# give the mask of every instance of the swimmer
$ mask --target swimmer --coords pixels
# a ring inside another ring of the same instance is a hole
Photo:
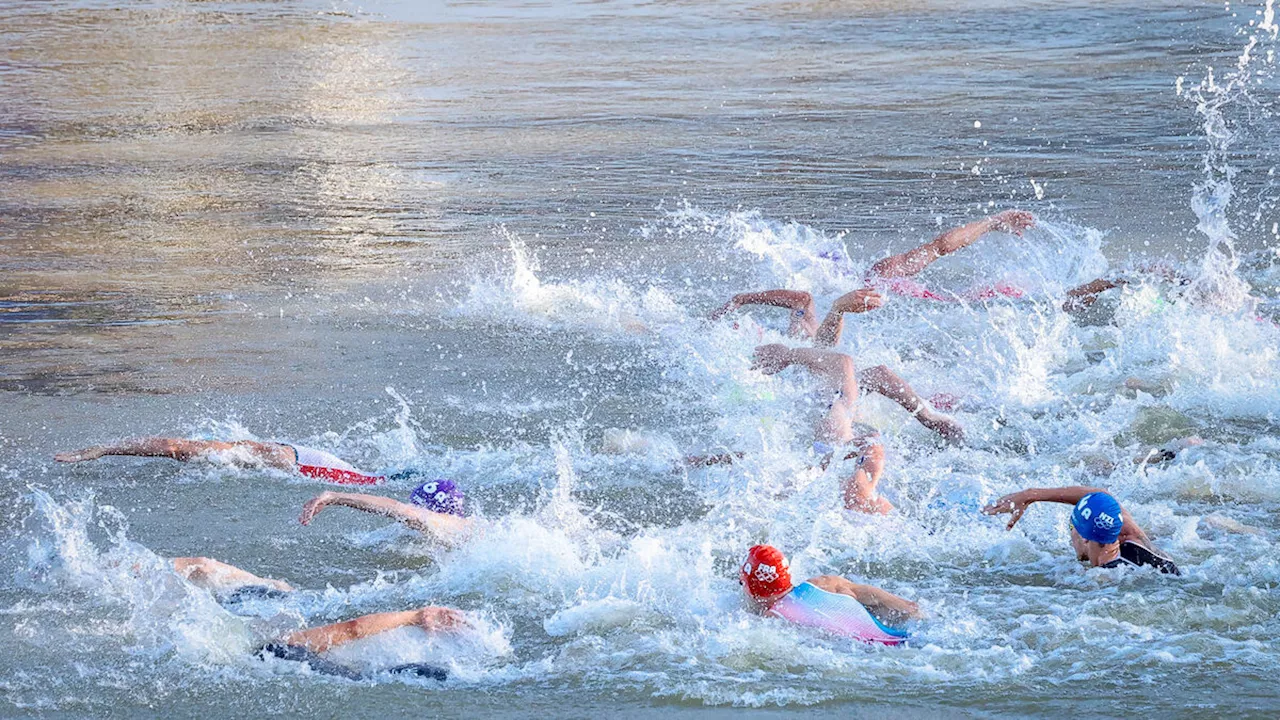
[[[815,427],[814,451],[822,457],[821,465],[825,468],[833,457],[839,456],[846,460],[857,458],[854,470],[842,483],[842,498],[847,509],[876,514],[888,513],[894,506],[876,490],[884,469],[885,455],[878,431],[857,421],[858,384],[856,370],[850,356],[832,351],[809,348],[789,348],[778,343],[756,347],[752,368],[769,375],[778,373],[792,365],[804,367],[819,380],[825,391],[831,393],[831,401]],[[845,446],[853,446],[857,451],[845,455]]]
[[[263,644],[257,653],[260,658],[273,657],[308,664],[314,672],[343,677],[354,680],[365,679],[358,671],[324,657],[324,653],[336,647],[401,627],[416,626],[430,633],[453,632],[470,626],[461,611],[445,607],[429,606],[406,612],[385,612],[361,616],[351,620],[287,633],[277,640]],[[285,581],[261,577],[232,565],[206,557],[181,557],[171,560],[175,572],[198,588],[208,591],[222,604],[232,606],[247,599],[280,599],[296,590]],[[390,668],[385,672],[414,675],[441,680],[447,679],[447,670],[433,665],[418,663],[409,663]]]
[[[410,503],[405,503],[382,496],[354,493],[324,492],[305,503],[299,521],[306,527],[327,506],[342,506],[390,518],[422,533],[435,542],[446,547],[456,545],[465,540],[475,528],[476,520],[467,516],[464,494],[451,480],[440,479],[420,484],[410,495]]]
[[[471,627],[463,613],[455,609],[438,606],[427,606],[415,610],[369,614],[345,621],[293,632],[274,642],[265,643],[258,651],[258,657],[265,659],[269,657],[305,663],[315,672],[355,680],[368,679],[365,675],[347,666],[324,657],[325,653],[337,647],[403,627],[418,627],[430,634],[455,633]],[[447,669],[424,663],[408,663],[389,668],[384,672],[413,675],[438,680],[446,680],[448,673]]]
[[[758,304],[790,309],[789,333],[796,337],[811,338],[832,346],[838,339],[842,315],[847,312],[859,313],[882,307],[883,300],[882,292],[923,299],[950,301],[957,299],[935,293],[912,279],[935,261],[970,245],[990,232],[1008,232],[1019,236],[1036,224],[1032,213],[1016,210],[1008,210],[945,232],[928,243],[907,252],[885,258],[872,265],[864,278],[865,288],[848,293],[834,303],[825,320],[819,324],[812,296],[807,291],[771,290],[737,295],[711,315],[713,321],[745,305]],[[998,295],[1021,296],[1021,292],[1010,286],[1001,284],[969,293],[969,299],[984,299]]]
[[[298,473],[304,476],[333,483],[355,485],[372,485],[384,482],[384,477],[360,470],[327,452],[299,445],[244,440],[231,442],[157,437],[127,440],[114,444],[92,446],[84,449],[56,454],[55,461],[71,463],[95,460],[107,455],[151,457],[163,457],[185,462],[196,460],[212,460],[243,468],[266,467]]]
[[[922,616],[917,604],[873,586],[854,583],[840,576],[824,575],[811,578],[793,587],[788,561],[778,549],[768,545],[756,545],[750,549],[745,561],[739,568],[739,581],[746,593],[750,609],[758,613],[780,617],[801,626],[812,627],[871,644],[899,645],[907,641],[908,633],[892,627]]]
[[[787,298],[804,305],[807,310],[793,311],[791,336],[813,337],[817,347],[832,347],[838,344],[844,326],[843,315],[847,312],[861,313],[880,307],[883,301],[882,296],[873,289],[862,289],[847,293],[836,300],[827,316],[817,328],[809,331],[806,318],[813,317],[813,299],[806,293],[799,293],[804,298],[797,298],[795,292],[782,290],[736,296],[730,306],[740,299],[769,294],[780,302]],[[861,370],[857,376],[858,383],[867,391],[882,395],[900,406],[925,426],[952,444],[962,444],[964,440],[964,429],[953,419],[937,411],[913,389],[909,383],[884,364]],[[727,306],[713,315],[713,319],[727,312]],[[800,333],[795,328],[805,328]]]
[[[1051,502],[1074,505],[1071,517],[1071,543],[1079,560],[1086,561],[1093,567],[1113,568],[1122,565],[1151,566],[1166,574],[1181,575],[1179,568],[1156,549],[1147,534],[1113,496],[1101,489],[1089,487],[1061,487],[1063,488],[1027,489],[1004,496],[982,509],[983,514],[993,515],[1007,513],[1011,515],[1007,528],[1011,530],[1032,503],[1039,502]]]

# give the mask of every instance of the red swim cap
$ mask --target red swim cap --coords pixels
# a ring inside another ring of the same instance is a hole
[[[790,591],[792,587],[788,561],[778,549],[768,545],[756,545],[749,550],[746,560],[740,569],[740,580],[749,595],[756,598],[772,598]]]

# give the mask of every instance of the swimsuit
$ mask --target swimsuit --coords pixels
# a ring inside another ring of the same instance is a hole
[[[1179,568],[1170,559],[1158,554],[1149,548],[1139,543],[1131,541],[1126,541],[1121,544],[1119,557],[1112,561],[1101,566],[1105,568],[1114,568],[1126,563],[1135,566],[1149,566],[1157,568],[1161,573],[1178,576],[1182,574]]]
[[[349,667],[325,658],[321,655],[304,647],[280,642],[272,642],[262,647],[258,652],[259,659],[270,657],[307,664],[313,672],[345,678],[351,680],[365,680],[367,676]],[[389,668],[385,672],[400,674],[408,674],[443,681],[449,676],[446,669],[425,663],[408,663]]]
[[[324,451],[297,445],[288,445],[294,452],[298,471],[304,476],[340,484],[363,485],[371,485],[383,483],[386,478],[362,471],[331,454]]]
[[[817,628],[838,635],[870,644],[899,645],[905,643],[910,635],[904,631],[890,628],[879,621],[859,602],[851,596],[829,592],[821,589],[809,582],[804,582],[794,588],[770,608],[768,613],[780,617],[800,626]]]

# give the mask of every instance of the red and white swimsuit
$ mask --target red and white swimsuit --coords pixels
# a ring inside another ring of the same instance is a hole
[[[297,445],[288,445],[294,450],[298,471],[305,476],[333,483],[353,485],[372,485],[382,483],[386,478],[362,471],[328,452]]]

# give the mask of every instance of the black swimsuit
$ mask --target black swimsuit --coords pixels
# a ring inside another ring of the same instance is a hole
[[[313,672],[345,678],[351,680],[366,680],[369,676],[346,666],[323,657],[317,653],[300,646],[277,642],[272,642],[259,649],[258,656],[264,659],[270,657],[307,664]],[[409,663],[390,668],[384,671],[396,674],[406,674],[443,681],[448,677],[448,671],[441,667],[423,663]]]
[[[1121,544],[1119,557],[1112,561],[1101,566],[1105,568],[1114,568],[1126,563],[1136,566],[1151,566],[1156,568],[1162,573],[1178,576],[1182,574],[1178,567],[1168,558],[1158,554],[1145,546],[1133,541],[1126,541]]]

